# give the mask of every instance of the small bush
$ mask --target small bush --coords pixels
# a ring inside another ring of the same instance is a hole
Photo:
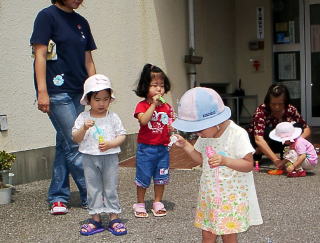
[[[4,151],[0,151],[0,171],[3,170],[10,170],[12,168],[12,164],[13,164],[16,158],[16,156],[10,153],[8,153]]]

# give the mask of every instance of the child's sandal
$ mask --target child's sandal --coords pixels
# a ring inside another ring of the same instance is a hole
[[[102,226],[101,222],[98,222],[94,220],[90,219],[88,222],[88,223],[82,225],[80,230],[80,234],[86,236],[92,235],[98,233],[99,233],[105,230],[106,229]],[[94,227],[90,226],[93,225]]]
[[[134,213],[135,217],[140,218],[147,218],[149,216],[147,212],[145,207],[145,203],[137,203],[133,205]]]
[[[127,234],[127,229],[126,227],[118,217],[117,219],[115,219],[109,222],[108,227],[108,231],[110,231],[113,235],[118,236],[124,235]]]
[[[166,210],[163,203],[161,202],[155,202],[153,203],[153,207],[152,211],[154,216],[159,217],[166,216]]]

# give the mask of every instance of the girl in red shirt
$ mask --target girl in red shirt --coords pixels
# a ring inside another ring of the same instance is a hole
[[[161,201],[164,193],[164,185],[169,183],[169,153],[167,146],[169,142],[170,130],[170,125],[173,120],[173,108],[161,97],[170,90],[171,85],[169,80],[165,73],[158,67],[150,64],[146,64],[143,69],[135,92],[138,96],[145,99],[141,101],[137,104],[133,117],[137,118],[140,124],[140,129],[138,135],[138,145],[136,155],[136,174],[135,183],[137,187],[137,202],[133,206],[135,216],[141,218],[148,217],[144,201],[146,190],[150,185],[152,177],[153,178],[155,195],[152,210],[154,216],[166,216],[166,210],[164,205]]]

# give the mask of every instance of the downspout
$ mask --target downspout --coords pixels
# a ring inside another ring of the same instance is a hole
[[[194,16],[194,0],[188,0],[188,10],[189,30],[189,55],[194,56],[195,54],[195,35]],[[188,72],[190,84],[190,88],[191,88],[195,87],[196,83],[196,65],[190,63],[188,68]]]

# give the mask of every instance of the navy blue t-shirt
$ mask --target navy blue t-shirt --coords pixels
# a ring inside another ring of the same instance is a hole
[[[69,13],[64,11],[53,5],[40,11],[35,19],[33,32],[30,40],[30,44],[41,44],[48,45],[50,40],[54,42],[56,46],[56,56],[54,52],[50,61],[47,57],[46,77],[47,89],[49,94],[58,93],[83,93],[83,84],[88,76],[85,66],[85,51],[91,51],[97,49],[87,20],[76,12]],[[36,77],[34,74],[35,86],[37,86]]]

